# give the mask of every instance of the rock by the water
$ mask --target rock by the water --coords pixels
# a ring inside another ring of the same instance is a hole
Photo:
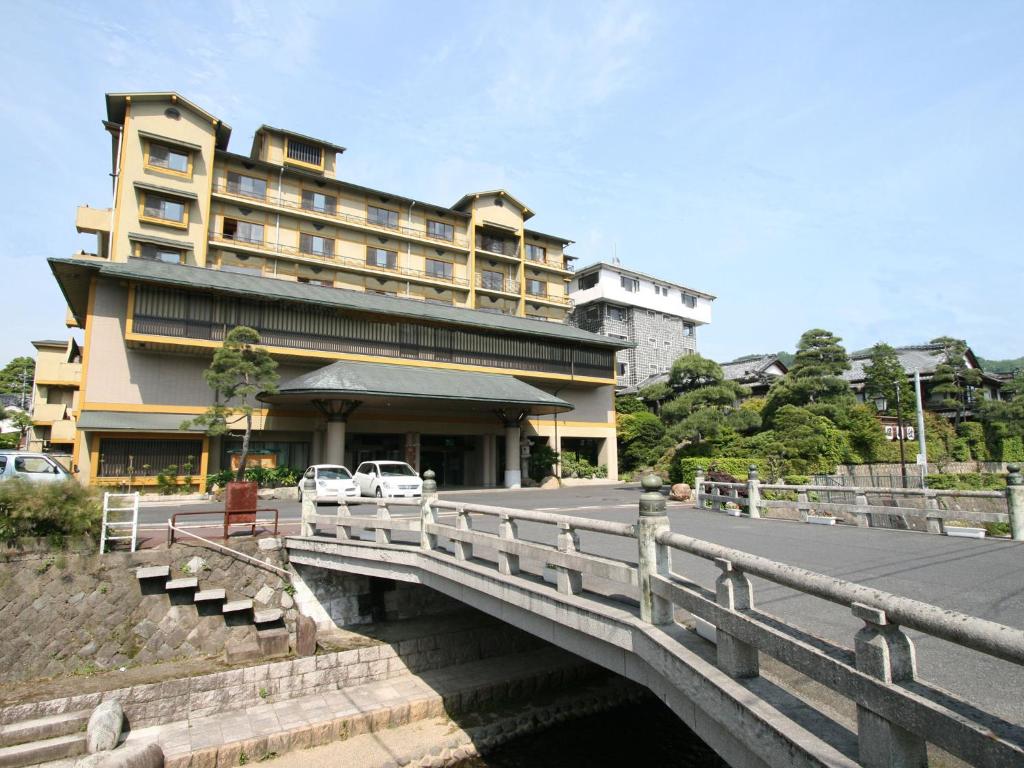
[[[90,754],[113,749],[118,745],[123,725],[124,714],[121,702],[115,699],[100,703],[93,711],[87,724],[87,749]]]

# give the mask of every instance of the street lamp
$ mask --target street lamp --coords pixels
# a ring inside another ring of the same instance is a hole
[[[904,430],[903,426],[900,396],[900,387],[898,381],[894,387],[897,415],[897,440],[899,444],[901,471],[902,487],[907,489],[907,473],[905,457],[905,449],[903,439]],[[885,396],[881,395],[875,398],[875,406],[879,413],[884,412],[887,408],[888,404]]]

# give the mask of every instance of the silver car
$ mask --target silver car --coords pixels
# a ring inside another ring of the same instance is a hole
[[[47,454],[13,451],[0,451],[0,481],[15,478],[20,478],[35,482],[61,482],[72,479],[72,475],[58,462]]]

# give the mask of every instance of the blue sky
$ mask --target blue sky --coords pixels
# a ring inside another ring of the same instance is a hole
[[[537,211],[532,227],[573,239],[580,265],[617,254],[625,265],[716,294],[713,323],[697,334],[701,352],[720,361],[751,352],[791,349],[804,329],[823,326],[842,336],[851,351],[884,339],[895,344],[923,342],[943,333],[963,337],[985,358],[1024,355],[1021,250],[1024,215],[1024,4],[1017,2],[461,2],[287,3],[247,0],[238,2],[4,3],[5,45],[0,53],[3,146],[9,147],[0,193],[6,236],[0,242],[6,309],[0,359],[33,352],[29,339],[63,337],[63,302],[44,260],[92,246],[73,229],[76,205],[109,206],[109,141],[101,126],[106,91],[177,90],[233,126],[232,150],[247,153],[254,129],[264,121],[345,145],[339,175],[354,182],[448,205],[468,191],[505,187]]]

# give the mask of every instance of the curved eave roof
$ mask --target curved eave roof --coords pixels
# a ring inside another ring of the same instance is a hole
[[[485,312],[478,310],[425,303],[414,300],[306,284],[258,276],[237,274],[206,268],[133,259],[126,262],[111,262],[99,260],[49,258],[49,263],[73,314],[80,324],[84,323],[90,278],[97,274],[103,277],[242,296],[265,301],[283,301],[325,306],[362,313],[417,320],[424,322],[546,338],[617,350],[632,347],[632,343],[596,334],[565,324]]]
[[[314,400],[345,399],[376,405],[389,405],[396,400],[406,404],[416,401],[423,406],[439,405],[462,410],[498,410],[509,408],[523,410],[537,416],[573,410],[572,404],[509,375],[390,364],[338,361],[282,383],[275,394],[260,394],[261,401],[272,403],[309,403]]]

